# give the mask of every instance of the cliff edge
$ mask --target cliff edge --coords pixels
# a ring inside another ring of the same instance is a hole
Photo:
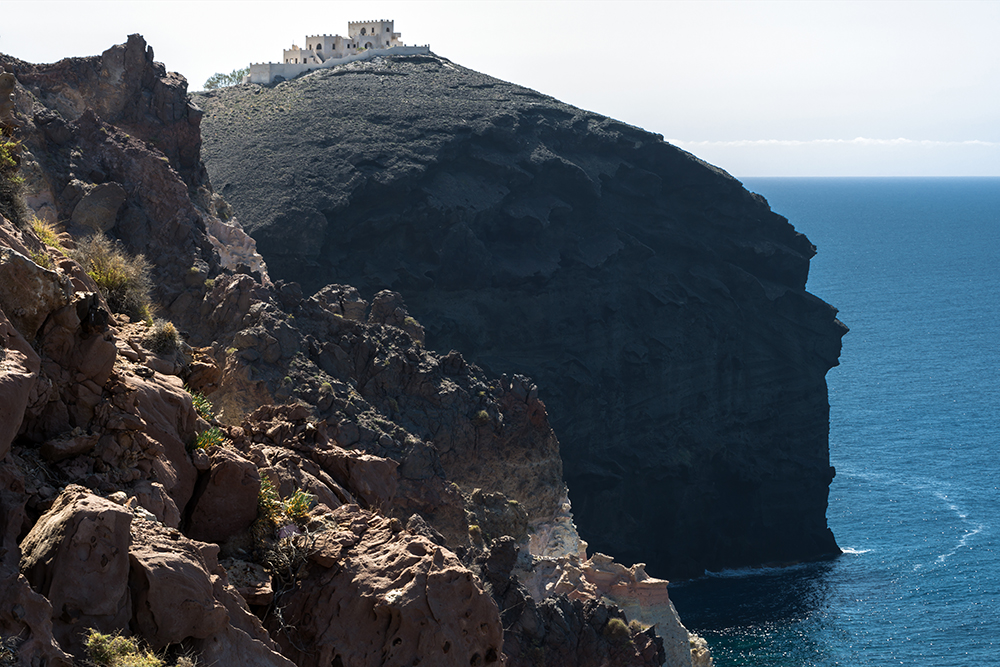
[[[298,283],[275,279],[224,199],[214,192],[199,157],[201,111],[188,99],[184,77],[167,72],[140,35],[97,56],[38,66],[0,55],[0,200],[0,565],[0,664],[34,665],[107,664],[109,650],[129,664],[304,666],[386,664],[591,666],[711,665],[703,640],[688,635],[670,604],[665,582],[585,552],[572,526],[557,440],[534,383],[523,374],[491,375],[455,351],[440,355],[424,347],[425,330],[396,291],[381,290],[368,301],[351,285],[327,284],[306,294]]]
[[[553,416],[577,523],[591,547],[627,562],[646,561],[657,576],[690,577],[708,570],[797,561],[839,553],[825,517],[829,484],[827,370],[837,364],[844,328],[832,307],[805,291],[813,244],[735,179],[650,133],[476,72],[434,55],[378,59],[317,72],[270,87],[243,85],[194,96],[203,110],[204,158],[215,186],[236,208],[276,277],[300,282],[308,291],[330,282],[353,284],[366,296],[388,288],[401,294],[415,316],[427,325],[427,345],[436,350],[461,349],[494,374],[530,373]]]

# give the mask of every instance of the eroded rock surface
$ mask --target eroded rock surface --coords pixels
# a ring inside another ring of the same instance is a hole
[[[400,523],[365,511],[355,506],[343,506],[330,515],[340,529],[327,532],[311,554],[306,573],[293,590],[278,596],[283,622],[270,621],[269,628],[288,656],[301,667],[337,664],[350,665],[376,664],[409,665],[415,662],[460,667],[502,664],[503,631],[496,605],[473,575],[453,553],[421,536],[409,534]]]

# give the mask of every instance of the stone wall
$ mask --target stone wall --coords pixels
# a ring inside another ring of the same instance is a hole
[[[367,60],[379,56],[421,55],[430,53],[429,45],[421,46],[400,46],[384,49],[370,49],[357,54],[336,58],[332,58],[322,63],[254,63],[250,65],[249,83],[266,84],[273,83],[279,76],[286,80],[294,78],[306,72],[318,69],[328,68],[356,61]]]

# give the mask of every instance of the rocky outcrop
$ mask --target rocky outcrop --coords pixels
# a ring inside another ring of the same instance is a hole
[[[399,522],[368,513],[355,506],[343,506],[329,517],[342,528],[325,532],[311,551],[305,573],[294,589],[277,597],[283,615],[270,621],[269,628],[288,656],[299,666],[386,664],[411,665],[414,661],[446,666],[502,664],[503,631],[496,606],[475,578],[450,551],[417,535],[409,535]]]
[[[24,78],[15,88],[15,112],[23,134],[26,195],[37,216],[66,227],[62,233],[0,219],[0,400],[0,511],[0,598],[0,639],[17,650],[23,664],[65,665],[86,660],[81,640],[90,629],[131,634],[153,649],[191,654],[204,664],[299,665],[431,659],[437,664],[501,664],[533,647],[566,654],[565,664],[661,664],[664,656],[654,632],[627,626],[628,617],[610,603],[555,594],[535,603],[506,571],[502,578],[523,596],[519,635],[508,633],[499,613],[514,614],[477,563],[501,537],[527,544],[532,529],[568,520],[559,447],[536,385],[525,375],[491,376],[456,351],[438,355],[423,346],[425,331],[396,291],[379,291],[369,304],[354,287],[332,283],[308,297],[297,283],[269,281],[267,269],[225,203],[212,193],[201,165],[188,162],[197,113],[179,102],[184,82],[155,63],[139,37],[100,57],[35,66],[0,57]],[[174,323],[135,321],[132,314],[112,312],[96,283],[73,258],[81,236],[102,229],[124,251],[144,254],[153,267],[157,313]]]
[[[475,565],[501,610],[501,616],[505,629],[504,651],[510,665],[550,665],[570,667],[576,665],[661,665],[665,659],[663,641],[652,628],[644,629],[635,624],[629,625],[622,611],[594,596],[568,597],[564,595],[532,596],[513,573],[518,560],[518,551],[512,538],[502,537],[492,542],[491,548],[477,558]],[[671,665],[690,665],[690,656],[686,661],[665,663]]]
[[[759,196],[745,191],[735,179],[654,135],[472,71],[434,56],[380,59],[317,72],[272,87],[240,86],[198,95],[209,172],[263,250],[273,276],[300,282],[307,293],[329,283],[351,283],[365,298],[387,288],[400,293],[425,330],[428,347],[459,350],[496,375],[530,373],[554,418],[577,520],[591,545],[626,562],[645,561],[662,576],[692,576],[713,569],[814,558],[839,552],[824,519],[829,481],[827,370],[836,364],[844,331],[833,308],[804,291],[813,246]]]

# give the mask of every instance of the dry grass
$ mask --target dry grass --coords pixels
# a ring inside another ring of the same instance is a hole
[[[94,280],[113,312],[126,314],[135,320],[151,321],[151,267],[142,255],[131,256],[120,245],[102,234],[96,234],[87,240],[80,242],[70,256],[80,263],[86,273]]]

